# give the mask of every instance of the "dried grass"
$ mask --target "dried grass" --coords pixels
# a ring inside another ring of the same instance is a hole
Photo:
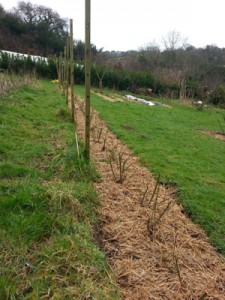
[[[0,93],[1,95],[5,95],[11,91],[17,89],[22,86],[25,85],[32,85],[36,83],[36,78],[35,74],[22,74],[19,76],[15,75],[11,75],[7,72],[3,73],[0,73]]]
[[[121,184],[115,183],[107,157],[107,151],[105,151],[105,159],[103,159],[102,144],[91,142],[92,157],[95,161],[102,176],[101,182],[96,182],[95,186],[100,197],[102,206],[99,212],[101,244],[108,257],[108,261],[115,274],[123,299],[135,300],[140,299],[178,299],[186,300],[195,299],[220,300],[225,299],[225,260],[214,249],[209,243],[206,235],[197,225],[193,224],[183,212],[183,208],[175,199],[174,189],[162,186],[158,192],[158,198],[154,213],[159,216],[166,209],[154,229],[154,239],[149,237],[147,223],[153,211],[152,205],[144,205],[147,201],[142,198],[146,190],[146,182],[148,182],[147,194],[151,195],[154,191],[156,184],[156,180],[149,172],[132,154],[124,144],[116,139],[115,135],[108,131],[105,149],[112,149],[112,145],[116,145],[116,149],[131,157],[133,175]],[[84,121],[82,113],[78,112],[78,134],[84,138]],[[98,123],[106,131],[106,125],[98,118]],[[169,205],[169,209],[165,208]]]

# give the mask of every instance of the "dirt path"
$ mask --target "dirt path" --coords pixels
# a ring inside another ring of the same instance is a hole
[[[221,133],[217,133],[207,130],[200,130],[200,132],[201,132],[217,139],[221,140],[225,142],[225,135]]]
[[[94,184],[101,200],[101,207],[99,214],[100,225],[99,232],[99,238],[101,245],[107,256],[108,261],[114,273],[123,298],[128,300],[161,299],[188,299],[209,299],[220,300],[225,299],[225,260],[217,254],[208,242],[205,233],[188,219],[184,213],[182,207],[177,203],[174,190],[161,185],[156,203],[156,196],[151,201],[151,196],[156,185],[156,181],[150,172],[140,164],[138,158],[134,157],[128,148],[113,135],[107,128],[104,122],[100,120],[96,113],[92,111],[92,122],[91,155],[101,175],[101,181]],[[127,172],[128,178],[122,183],[116,183],[109,163],[110,159],[116,178],[117,172],[115,161],[121,155],[124,160],[128,159],[127,163],[130,167]],[[81,110],[77,110],[78,133],[80,137],[84,138],[84,116]],[[160,220],[155,225],[151,223],[167,209]],[[147,196],[143,197],[148,182],[148,189]],[[148,219],[150,224],[147,230]],[[105,149],[104,148],[104,140],[106,140]]]
[[[121,97],[117,96],[114,98],[110,98],[110,97],[100,93],[92,91],[92,93],[96,94],[97,95],[110,102],[115,102],[119,101],[120,102],[124,102],[124,101]]]

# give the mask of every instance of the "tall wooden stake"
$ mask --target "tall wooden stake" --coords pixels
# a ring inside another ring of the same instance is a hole
[[[90,34],[91,22],[90,18],[91,14],[91,7],[90,0],[85,0],[85,157],[89,162],[90,160],[90,75],[91,55]]]
[[[62,52],[60,52],[60,85],[62,89],[63,83],[63,63]]]
[[[58,81],[60,77],[59,71],[60,67],[60,63],[59,60],[55,54],[54,56],[54,60],[56,65],[57,73],[57,77]]]
[[[69,86],[69,45],[70,39],[68,34],[66,42],[66,93],[67,105],[69,101],[68,102],[68,98],[69,92],[68,94]]]
[[[65,94],[66,86],[66,46],[64,46],[64,50],[63,65],[63,91]]]
[[[73,49],[74,51],[73,42],[73,21],[74,20],[70,19],[70,84],[71,96],[71,100],[72,118],[72,122],[75,123],[75,117],[74,112],[75,114],[74,103],[74,64]]]

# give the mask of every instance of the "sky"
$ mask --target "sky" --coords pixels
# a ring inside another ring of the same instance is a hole
[[[176,31],[180,32],[182,36],[187,38],[187,43],[197,47],[204,47],[207,45],[217,45],[218,47],[225,48],[225,0],[153,0],[155,1],[147,0],[91,0],[91,42],[99,48],[103,48],[110,51],[114,50],[119,51],[138,50],[152,42],[161,45],[162,39],[171,31]],[[49,7],[58,12],[60,16],[64,18],[73,19],[74,27],[74,39],[84,41],[85,37],[85,26],[84,22],[85,6],[85,0],[30,0],[32,3]],[[17,6],[18,0],[0,0],[3,7],[7,10]]]

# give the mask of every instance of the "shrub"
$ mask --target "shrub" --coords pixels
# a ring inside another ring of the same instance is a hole
[[[219,84],[209,96],[209,103],[215,105],[219,105],[217,106],[224,107],[225,109],[225,86],[221,84],[220,86]]]
[[[38,60],[34,61],[31,56],[20,56],[19,54],[11,55],[8,54],[0,51],[0,69],[6,70],[17,74],[23,74],[34,73],[34,72],[40,77],[52,79],[56,78],[57,76],[56,64],[54,59],[49,59],[46,61],[45,59],[39,58]]]

